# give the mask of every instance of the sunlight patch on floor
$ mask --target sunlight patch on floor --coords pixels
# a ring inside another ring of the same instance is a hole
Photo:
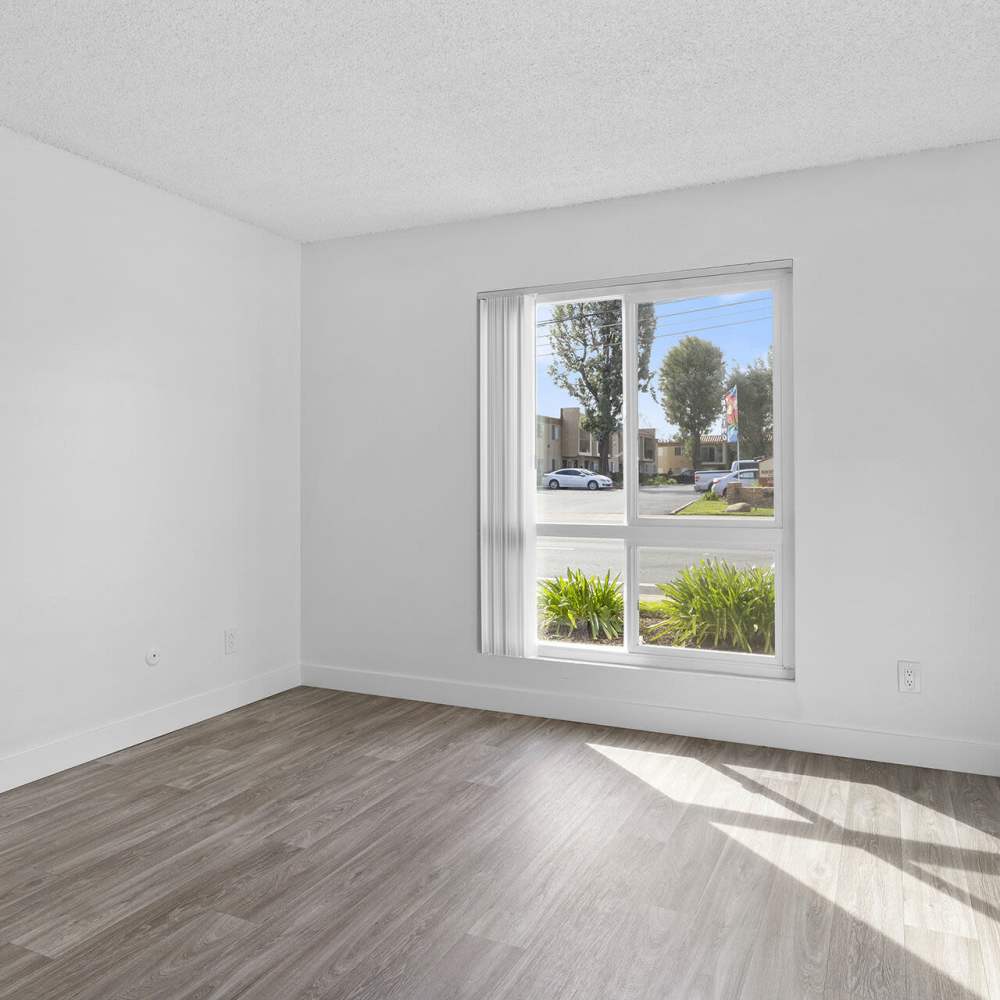
[[[973,905],[990,906],[970,895],[961,845],[962,824],[931,806],[876,784],[855,783],[843,777],[800,774],[742,764],[705,763],[693,757],[591,743],[587,746],[664,796],[702,811],[709,826],[775,867],[807,892],[827,901],[873,934],[874,941],[880,936],[914,959],[913,974],[944,976],[970,1000],[988,997]]]
[[[857,920],[968,991],[968,999],[988,997],[982,978],[982,968],[975,945],[972,912],[948,894],[876,857],[864,849],[816,840],[786,837],[750,827],[714,822],[713,827],[778,868],[807,890],[828,900]],[[908,912],[908,917],[920,920],[918,926],[903,920],[900,910],[906,898],[920,901],[919,914]],[[837,879],[840,867],[854,876],[842,883]],[[969,929],[970,937],[951,929],[941,934],[937,927]],[[884,890],[901,880],[902,891]]]
[[[659,792],[678,802],[711,809],[734,809],[755,815],[784,818],[798,823],[803,821],[801,816],[789,808],[779,805],[762,792],[748,788],[747,784],[693,757],[611,746],[605,744],[587,743],[589,747]]]

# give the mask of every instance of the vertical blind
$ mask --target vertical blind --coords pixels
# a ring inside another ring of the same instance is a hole
[[[529,492],[533,487],[534,407],[534,296],[498,293],[479,297],[480,370],[480,652],[493,655],[524,656],[527,606],[533,592],[526,579],[527,554],[534,543],[532,524],[527,516]]]

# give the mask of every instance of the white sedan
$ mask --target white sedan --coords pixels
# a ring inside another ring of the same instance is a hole
[[[714,494],[719,497],[724,497],[727,486],[736,483],[747,486],[758,486],[758,473],[756,468],[748,468],[735,472],[731,472],[724,474],[712,482],[711,489]]]
[[[594,490],[612,488],[614,484],[609,477],[595,473],[585,469],[568,468],[554,471],[544,475],[543,481],[547,488],[554,490],[562,488]]]

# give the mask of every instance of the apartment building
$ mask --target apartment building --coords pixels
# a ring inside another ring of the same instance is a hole
[[[535,457],[536,473],[540,475],[564,467],[599,470],[599,444],[596,436],[581,427],[581,412],[579,407],[563,407],[558,417],[540,415],[536,417],[536,434]],[[657,473],[657,445],[655,428],[641,428],[639,434],[640,476],[653,475]],[[609,452],[609,474],[622,474],[622,433],[616,431],[612,436]]]
[[[657,474],[657,441],[655,428],[639,428],[638,434],[639,476],[651,476]],[[621,473],[623,469],[623,459],[622,450],[623,436],[621,432],[615,432],[612,436],[609,469],[611,473]]]
[[[560,409],[560,417],[562,428],[562,466],[596,470],[599,462],[599,451],[596,437],[581,427],[581,412],[579,407],[565,407]]]
[[[658,441],[657,448],[656,470],[658,475],[672,475],[685,468],[690,468],[690,459],[683,444],[677,440]]]
[[[536,416],[536,430],[535,461],[537,474],[554,471],[563,465],[561,449],[562,439],[562,430],[560,418],[545,416]]]
[[[672,475],[692,465],[690,456],[686,447],[681,441],[673,439],[658,442],[656,448],[656,473],[662,475]],[[735,456],[735,448],[728,443],[722,433],[702,436],[700,445],[698,468],[728,465]]]

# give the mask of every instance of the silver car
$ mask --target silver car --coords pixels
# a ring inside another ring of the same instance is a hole
[[[594,490],[612,488],[614,484],[609,477],[595,473],[585,469],[567,468],[547,473],[543,476],[543,481],[547,488],[555,490],[561,488]]]

